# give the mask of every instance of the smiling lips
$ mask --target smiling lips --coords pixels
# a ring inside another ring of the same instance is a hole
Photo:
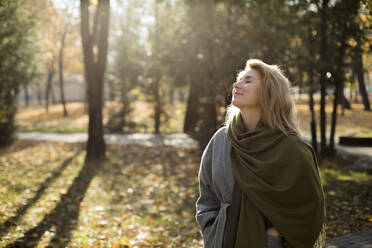
[[[239,95],[243,95],[243,94],[236,92],[235,91],[234,96]]]

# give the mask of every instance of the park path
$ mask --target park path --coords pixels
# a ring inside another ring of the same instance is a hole
[[[184,133],[159,134],[141,133],[136,133],[134,134],[105,134],[104,137],[105,142],[109,144],[137,145],[150,146],[169,146],[191,148],[198,148],[198,142],[190,137],[190,136]],[[58,141],[71,143],[82,142],[86,142],[89,136],[85,133],[57,133],[35,132],[25,132],[23,133],[18,133],[18,138],[22,140],[28,140],[51,141]]]
[[[136,145],[149,146],[169,146],[187,148],[198,148],[198,142],[187,134],[183,133],[158,134],[144,133],[135,133],[133,134],[105,134],[104,137],[106,143],[111,144]],[[336,153],[339,154],[352,155],[356,156],[355,160],[348,166],[352,169],[360,171],[367,171],[372,173],[372,147],[361,147],[337,145],[339,138],[339,134],[335,134],[336,148]],[[62,133],[30,132],[18,133],[18,138],[22,140],[56,141],[75,143],[75,142],[84,143],[87,141],[88,137],[87,133]],[[311,144],[310,135],[304,133],[303,138],[307,143]],[[317,140],[320,140],[319,136]],[[328,142],[328,136],[327,138],[327,144]]]
[[[357,155],[365,156],[369,156],[372,157],[372,147],[351,146],[349,146],[339,145],[339,137],[344,135],[342,134],[335,134],[335,140],[337,153],[349,153]],[[311,143],[311,138],[310,134],[304,134],[303,136],[304,140],[308,143]],[[320,136],[318,134],[317,140],[319,144],[320,142]],[[329,141],[328,135],[327,138],[327,145]]]
[[[185,133],[158,134],[142,133],[136,133],[134,134],[105,134],[104,137],[105,141],[110,144],[121,144],[128,145],[132,144],[136,145],[155,146],[170,146],[192,148],[198,148],[198,142]],[[20,132],[18,135],[19,139],[26,140],[60,141],[65,142],[86,142],[88,137],[87,133],[64,133],[30,132]],[[357,155],[372,157],[372,147],[352,147],[337,145],[337,152],[344,153],[351,153]],[[306,142],[310,144],[310,135],[304,133],[303,137]],[[337,144],[340,136],[336,133],[335,138],[336,144]]]

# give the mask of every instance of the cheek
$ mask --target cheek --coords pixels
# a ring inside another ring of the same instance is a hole
[[[250,102],[250,103],[254,104],[259,102],[259,90],[254,87],[251,87],[253,88],[246,90],[248,91],[243,92],[245,93],[243,97],[244,97],[244,101]]]
[[[252,96],[260,94],[259,93],[259,88],[255,85],[245,85],[247,86],[243,87],[243,90],[244,94],[247,94]]]

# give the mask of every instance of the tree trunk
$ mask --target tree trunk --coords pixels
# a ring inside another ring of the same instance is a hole
[[[358,81],[359,85],[359,91],[361,95],[364,108],[365,111],[371,111],[370,104],[365,86],[363,72],[363,63],[362,58],[361,43],[360,38],[358,35],[357,40],[355,63],[357,72]]]
[[[351,67],[350,80],[350,87],[349,92],[350,102],[354,101],[353,100],[353,90],[354,78],[355,78],[353,67]]]
[[[344,60],[346,45],[346,40],[345,42],[346,37],[345,30],[342,35],[340,40],[341,44],[339,48],[339,52],[337,60],[338,62],[336,71],[334,77],[335,88],[333,106],[332,118],[330,135],[329,144],[327,151],[328,155],[335,156],[336,153],[335,146],[334,138],[336,129],[337,117],[337,111],[341,96],[343,96],[343,92],[342,93],[341,90],[343,91],[344,78]]]
[[[315,116],[314,105],[313,95],[314,91],[314,77],[313,64],[311,63],[308,69],[309,77],[309,106],[311,114],[311,119],[310,126],[312,141],[312,146],[314,150],[314,151],[318,156],[318,150],[317,133]],[[314,58],[313,44],[312,29],[310,25],[308,30],[309,42],[309,46],[310,58]]]
[[[125,87],[121,87],[121,98],[122,108],[120,118],[120,132],[123,132],[123,127],[127,124],[125,122],[126,117],[126,113],[127,113],[125,110],[127,106],[125,105],[129,104],[129,102],[126,98],[126,92]],[[123,80],[128,80],[127,78]]]
[[[191,134],[195,133],[195,129],[197,122],[199,118],[198,112],[199,98],[199,91],[198,82],[191,77],[188,77],[189,81],[190,81],[189,92],[187,102],[186,112],[185,116],[183,132]]]
[[[46,113],[48,113],[49,107],[49,99],[51,94],[52,86],[52,81],[54,74],[54,70],[51,65],[51,67],[48,71],[47,85],[46,90],[45,97],[45,101]]]
[[[320,126],[321,132],[320,155],[320,161],[322,161],[326,154],[327,145],[326,138],[326,114],[325,110],[326,104],[326,87],[327,79],[326,75],[327,71],[327,59],[328,61],[327,52],[328,47],[327,42],[327,20],[328,0],[323,0],[322,7],[320,11],[321,18],[320,43],[320,65],[321,63],[320,76],[321,95],[320,102]]]
[[[63,33],[61,40],[61,44],[59,56],[59,74],[60,88],[60,92],[61,102],[63,106],[63,115],[64,117],[68,116],[68,111],[67,113],[65,98],[64,93],[64,89],[63,70],[63,54],[64,50],[65,40],[67,33],[66,29]]]
[[[81,0],[81,27],[82,43],[84,59],[85,77],[88,88],[88,101],[89,123],[86,161],[90,162],[98,160],[104,160],[105,156],[106,146],[104,140],[104,133],[102,119],[103,93],[103,85],[105,68],[107,59],[108,37],[108,32],[110,9],[110,0],[100,0],[96,8],[92,32],[90,31],[89,16],[89,0]]]
[[[160,76],[156,68],[154,69],[156,70],[152,70],[155,75],[152,75],[154,80],[154,87],[153,91],[154,101],[155,106],[154,107],[154,123],[155,125],[154,130],[155,128],[154,133],[159,134],[160,132],[161,119],[162,109],[160,91],[161,91],[160,86]],[[155,0],[154,5],[155,31],[155,35],[153,51],[153,60],[154,62],[158,61],[159,57],[157,56],[159,52],[159,48],[158,29],[159,22],[158,17],[158,13],[157,0]]]
[[[40,84],[38,81],[36,84],[37,98],[39,106],[40,105],[42,105],[42,93],[41,89]]]
[[[54,90],[53,78],[50,83],[50,95],[52,104],[56,104],[57,102]],[[55,72],[54,70],[53,77],[55,73]]]
[[[350,102],[354,101],[353,100],[353,93],[352,95],[353,89],[352,91],[353,87],[353,86],[355,83],[354,78],[355,80],[355,71],[353,66],[351,66],[350,81],[350,90],[349,88]]]
[[[303,87],[304,89],[303,81],[304,73],[302,69],[299,72],[299,79],[298,83],[299,87],[299,100],[303,99],[302,98],[302,93],[304,92]]]
[[[155,129],[154,133],[158,134],[160,133],[161,115],[162,109],[160,95],[160,82],[157,76],[155,77],[154,88],[154,100],[155,104],[154,113]]]
[[[28,107],[29,105],[29,101],[28,88],[28,84],[24,84],[24,86],[23,84],[24,88],[25,102],[25,106]]]

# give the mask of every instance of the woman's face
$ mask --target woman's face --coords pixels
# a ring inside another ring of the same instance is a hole
[[[259,74],[257,70],[253,69],[249,69],[240,79],[239,81],[233,84],[232,97],[232,104],[240,109],[245,108],[257,108],[259,105],[259,92],[261,85],[261,79]]]

